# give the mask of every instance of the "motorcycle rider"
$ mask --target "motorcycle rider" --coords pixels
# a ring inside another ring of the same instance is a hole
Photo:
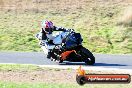
[[[61,27],[58,27],[54,26],[52,22],[47,20],[43,20],[41,23],[41,25],[42,27],[40,32],[42,33],[42,40],[44,40],[48,39],[48,43],[53,44],[53,39],[57,36],[53,36],[53,31],[66,31],[66,29]],[[51,53],[49,49],[48,53],[47,58],[51,58]],[[42,43],[41,42],[41,44],[42,44]]]

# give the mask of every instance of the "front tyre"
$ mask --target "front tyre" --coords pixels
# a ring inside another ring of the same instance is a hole
[[[95,62],[95,58],[91,52],[87,49],[84,47],[82,47],[81,50],[81,55],[83,59],[84,62],[88,65],[93,65]]]

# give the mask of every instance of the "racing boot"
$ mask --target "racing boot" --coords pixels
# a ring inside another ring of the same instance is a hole
[[[48,52],[47,58],[50,59],[52,54],[51,52]]]

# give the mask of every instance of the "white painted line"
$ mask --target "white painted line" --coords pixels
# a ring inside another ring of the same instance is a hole
[[[106,71],[112,72],[111,71],[113,72],[114,71],[118,73],[131,74],[132,74],[132,69],[123,69],[115,68],[111,68],[97,67],[87,66],[83,66],[81,67],[85,70],[101,71],[103,72]],[[39,65],[37,66],[44,67],[56,68],[63,69],[69,69],[67,68],[73,69],[77,69],[80,67],[78,66],[72,65],[68,66],[56,65]]]
[[[87,66],[83,66],[82,64],[82,68],[85,70],[99,71],[104,72],[106,71],[111,72],[121,73],[128,74],[132,74],[132,69],[127,69],[113,68],[109,68],[101,67]],[[43,65],[29,64],[19,64],[22,65],[35,65],[41,67],[47,67],[52,68],[65,69],[75,69],[75,70],[79,68],[79,65],[74,66],[76,65],[69,65],[71,66],[67,65],[68,66],[64,65]],[[1,64],[5,64],[14,65],[18,65],[18,63],[0,63]]]

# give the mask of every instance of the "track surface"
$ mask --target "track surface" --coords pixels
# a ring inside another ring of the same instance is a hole
[[[46,58],[46,56],[42,53],[44,52],[0,52],[0,63],[9,63],[24,64],[29,64],[44,65],[57,65],[58,63],[52,61]],[[93,67],[98,67],[113,68],[119,68],[128,69],[132,69],[132,54],[130,55],[117,55],[101,54],[94,54],[95,58],[96,58],[96,62],[94,66]],[[85,63],[81,62],[82,63],[78,62],[75,63],[71,62],[66,62],[59,65],[85,65]],[[91,67],[93,66],[89,66]]]

